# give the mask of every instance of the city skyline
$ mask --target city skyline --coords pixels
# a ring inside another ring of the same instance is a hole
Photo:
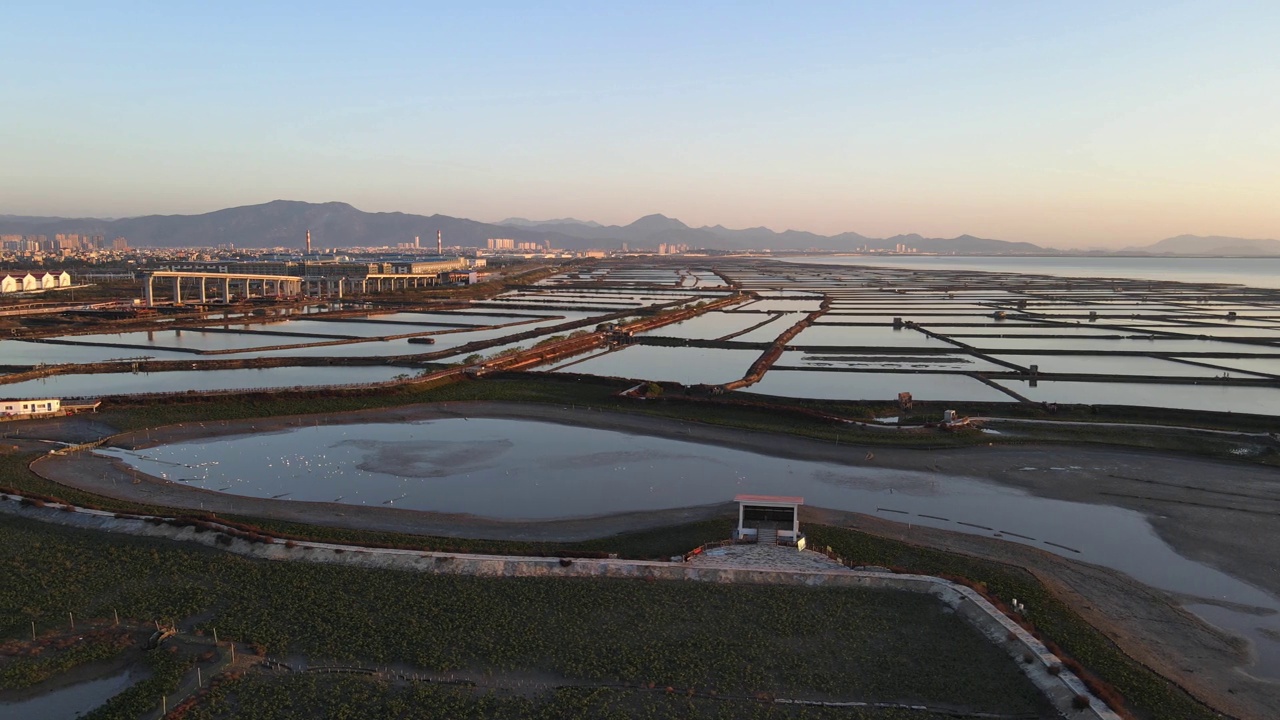
[[[942,238],[968,234],[1060,248],[1124,247],[1184,234],[1280,238],[1280,131],[1274,123],[1280,101],[1263,89],[1280,85],[1268,38],[1280,9],[1267,4],[994,4],[970,8],[926,3],[898,7],[816,4],[779,10],[761,5],[599,7],[561,2],[532,10],[510,3],[475,7],[384,5],[360,13],[336,4],[254,6],[233,3],[214,10],[136,5],[133,12],[65,2],[0,9],[0,20],[13,30],[0,55],[15,72],[4,84],[11,111],[0,116],[0,136],[12,139],[0,164],[0,214],[110,217],[199,213],[278,198],[349,202],[365,210],[449,215],[495,223],[513,215],[539,220],[568,217],[622,226],[652,212],[701,225],[890,236],[907,232]]]

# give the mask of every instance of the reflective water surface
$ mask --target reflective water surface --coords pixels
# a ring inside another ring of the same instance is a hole
[[[728,501],[738,493],[801,495],[810,505],[882,515],[896,521],[1000,537],[1117,569],[1151,585],[1203,598],[1280,611],[1280,603],[1266,593],[1213,568],[1182,557],[1158,537],[1142,514],[1123,508],[1050,499],[968,477],[789,459],[663,438],[539,422],[481,418],[460,418],[411,423],[314,426],[278,432],[175,443],[134,452],[114,448],[100,450],[149,474],[209,490],[256,497],[404,508],[513,520],[540,520],[687,507]],[[1250,624],[1280,632],[1280,620],[1274,614],[1248,616]],[[1254,671],[1280,673],[1280,667],[1258,666]],[[1072,468],[1025,468],[1029,471],[1068,471]],[[1257,632],[1255,642],[1271,642]],[[1273,658],[1273,649],[1258,655]]]
[[[95,679],[61,688],[25,700],[9,703],[0,703],[0,717],[16,720],[66,720],[80,716],[96,708],[145,677],[143,672],[128,670],[108,677]]]

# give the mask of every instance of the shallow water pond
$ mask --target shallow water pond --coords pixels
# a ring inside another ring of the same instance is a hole
[[[1033,388],[1028,381],[1000,379],[996,382],[1036,402],[1139,406],[1272,415],[1280,413],[1280,387],[1108,382],[1089,382],[1040,380]]]
[[[1222,375],[1224,371],[1206,367],[1182,363],[1155,357],[1118,355],[1062,355],[1058,354],[1034,355],[1002,354],[992,356],[1028,369],[1032,365],[1037,365],[1041,373],[1120,375],[1151,377],[1199,377],[1210,378]],[[1222,362],[1237,362],[1233,360],[1210,359],[1205,361],[1214,364]],[[1270,362],[1280,373],[1280,359]]]
[[[656,336],[690,339],[716,339],[745,330],[769,319],[768,315],[711,311],[687,320],[663,326],[645,334]]]
[[[791,341],[790,345],[800,347],[841,347],[926,347],[949,348],[954,346],[941,340],[930,337],[921,332],[907,328],[897,329],[889,327],[832,326],[815,324],[802,331]]]
[[[580,362],[563,365],[557,368],[566,372],[657,381],[671,381],[687,385],[704,384],[721,384],[741,379],[761,353],[753,350],[734,350],[635,345],[619,350],[592,356]]]
[[[899,392],[911,392],[915,399],[925,401],[958,401],[1017,402],[1013,397],[968,376],[948,374],[869,372],[828,372],[812,370],[793,370],[771,369],[758,384],[747,387],[745,391],[784,397],[846,400],[895,401]]]
[[[0,394],[13,398],[62,397],[95,397],[111,395],[169,392],[204,391],[360,384],[388,381],[402,374],[416,375],[417,371],[411,368],[378,365],[368,366],[250,368],[221,370],[61,375],[0,386]]]
[[[725,502],[740,493],[798,495],[814,506],[876,514],[898,521],[990,535],[1116,568],[1152,585],[1197,596],[1269,608],[1280,607],[1269,595],[1218,571],[1179,556],[1157,536],[1141,513],[1117,507],[1055,500],[963,476],[889,469],[858,464],[865,450],[851,452],[850,464],[801,461],[658,437],[539,422],[483,418],[456,418],[416,423],[376,423],[293,428],[282,432],[181,442],[136,451],[108,448],[97,451],[121,459],[146,473],[210,490],[257,497],[417,509],[511,520],[538,520],[686,507]],[[1071,472],[1072,468],[1022,468],[1028,472]]]
[[[9,703],[0,703],[0,717],[16,720],[66,720],[84,715],[144,678],[145,672],[127,670],[111,676],[79,683],[40,694],[25,700]]]

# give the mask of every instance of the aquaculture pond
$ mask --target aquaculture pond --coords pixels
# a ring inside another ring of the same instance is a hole
[[[1139,406],[1272,415],[1280,413],[1280,387],[1265,387],[1198,384],[1169,384],[1110,382],[1039,381],[1033,386],[1027,381],[1001,379],[996,382],[1036,402]]]
[[[899,392],[910,392],[918,400],[938,401],[1016,402],[1015,398],[976,379],[960,374],[943,374],[798,370],[773,369],[768,371],[760,382],[747,388],[749,392],[785,397],[846,400],[866,400],[885,401],[896,400]]]
[[[1231,371],[1251,372],[1274,376],[1280,376],[1280,357],[1269,358],[1260,357],[1258,358],[1212,358],[1200,359],[1196,361],[1226,368]]]
[[[1091,351],[1142,353],[1160,352],[1171,353],[1280,354],[1280,345],[1262,345],[1230,342],[1222,340],[1196,339],[1168,339],[1142,335],[1138,332],[1118,331],[1115,334],[1131,336],[1119,339],[1099,338],[1031,338],[1009,337],[975,337],[962,339],[967,344],[991,353],[1014,352],[1021,350],[1055,350],[1064,352]]]
[[[647,334],[649,335],[687,339],[716,339],[741,332],[770,319],[767,314],[736,313],[712,311],[687,320],[663,326]]]
[[[1142,514],[1123,508],[1050,499],[968,477],[857,465],[795,460],[672,439],[540,422],[483,418],[455,418],[413,423],[377,423],[303,427],[272,433],[188,441],[133,451],[111,448],[98,450],[147,473],[207,490],[286,501],[311,501],[465,514],[504,520],[542,520],[726,503],[739,493],[801,495],[809,505],[876,514],[895,520],[1003,538],[1120,570],[1148,584],[1206,599],[1280,610],[1280,604],[1266,593],[1207,566],[1182,558],[1158,537]],[[1249,618],[1253,626],[1280,627],[1275,615]],[[1056,472],[1068,477],[1073,468],[1026,468],[1026,472]]]
[[[193,355],[185,352],[153,349],[141,349],[39,342],[12,340],[1,340],[0,345],[0,365],[31,366],[42,364],[90,363],[118,359],[134,359],[144,357],[158,359],[193,359]]]
[[[891,354],[871,352],[863,353],[811,353],[800,351],[784,351],[775,363],[774,368],[792,367],[801,368],[827,368],[861,370],[886,370],[957,371],[964,372],[991,371],[1004,372],[1012,369],[974,356],[959,354],[912,354],[908,352]]]
[[[679,382],[686,385],[703,384],[721,384],[741,379],[754,361],[760,357],[760,352],[752,350],[738,350],[645,346],[636,345],[619,350],[592,356],[579,362],[569,362],[554,369],[566,372],[657,381]]]
[[[241,327],[233,325],[232,329],[252,335],[268,336],[274,333],[293,333],[323,335],[333,335],[354,338],[365,338],[446,330],[450,327],[425,322],[413,325],[364,321],[355,319],[341,320],[306,320]],[[274,340],[258,338],[257,344],[261,345],[308,342],[305,338],[290,340],[288,335],[276,335],[282,339]],[[487,325],[478,321],[472,325],[476,327]],[[466,320],[458,320],[458,324],[470,322]]]
[[[1045,354],[1031,355],[1002,354],[992,356],[1028,369],[1032,365],[1037,365],[1040,373],[1120,375],[1151,377],[1196,377],[1211,378],[1223,375],[1223,370],[1153,357],[1122,355],[1079,355]],[[1233,359],[1214,359],[1198,361],[1215,364],[1240,362]],[[1280,360],[1274,360],[1270,362],[1276,372],[1280,372]]]
[[[953,348],[952,344],[931,337],[919,331],[907,328],[817,325],[812,325],[802,331],[791,341],[790,345],[800,347],[920,347]]]
[[[402,374],[414,375],[419,371],[408,368],[381,365],[377,366],[333,366],[313,367],[308,366],[160,372],[58,375],[16,383],[0,385],[0,395],[13,398],[56,397],[88,397],[163,392],[208,391],[358,384],[388,381]]]
[[[115,334],[83,335],[64,338],[67,342],[84,343],[105,343],[126,345],[145,351],[153,349],[166,350],[212,351],[239,351],[274,345],[322,342],[323,338],[285,338],[252,333],[205,331],[199,328],[157,330]],[[279,323],[273,329],[284,330],[287,324]]]

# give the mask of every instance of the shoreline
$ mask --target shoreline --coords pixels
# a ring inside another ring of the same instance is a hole
[[[651,435],[689,442],[721,445],[780,457],[935,472],[979,478],[1045,497],[1128,507],[1144,513],[1160,536],[1178,552],[1276,594],[1280,573],[1268,576],[1268,536],[1280,538],[1280,517],[1243,512],[1280,496],[1280,470],[1143,451],[1061,445],[977,447],[930,450],[853,446],[691,422],[562,406],[480,402],[450,402],[326,415],[304,415],[237,421],[182,424],[114,435],[106,444],[137,449],[170,442],[277,431],[313,424],[388,423],[475,416],[538,421]],[[1266,717],[1248,708],[1280,706],[1280,684],[1247,676],[1248,654],[1242,638],[1203,622],[1179,606],[1190,599],[1141,584],[1119,572],[1066,558],[1037,548],[982,536],[893,522],[879,517],[805,506],[801,520],[853,528],[879,536],[1007,563],[1027,570],[1131,656],[1216,706],[1242,717]],[[260,515],[302,523],[460,537],[524,540],[567,540],[586,539],[722,516],[732,509],[731,504],[554,521],[516,523],[384,507],[372,508],[228,496],[123,470],[116,460],[80,454],[37,461],[32,468],[48,479],[99,494],[149,503],[247,515]],[[1019,472],[1030,463],[1041,466],[1074,464],[1092,468],[1071,478]],[[1272,582],[1257,582],[1232,570],[1243,564]],[[217,509],[201,504],[211,498],[226,499],[235,509]],[[1263,534],[1241,532],[1242,522],[1253,522]]]
[[[1280,597],[1280,556],[1260,551],[1260,546],[1280,546],[1280,469],[1135,449],[1044,444],[925,449],[851,445],[636,414],[608,412],[568,406],[491,402],[447,402],[323,415],[301,415],[247,420],[189,423],[123,433],[109,437],[104,445],[136,450],[161,444],[269,432],[284,432],[304,425],[414,422],[470,416],[542,422],[644,435],[697,444],[708,444],[786,459],[970,477],[1051,499],[1119,507],[1142,513],[1163,541],[1185,558],[1203,563]],[[207,510],[229,496],[242,513],[274,517],[280,506],[309,504],[323,513],[318,524],[340,525],[345,512],[351,527],[373,529],[404,527],[403,512],[419,519],[407,532],[487,539],[579,540],[714,516],[697,507],[550,520],[511,521],[456,514],[234,496],[193,488],[118,467],[113,471],[152,482],[146,494],[92,480],[97,472],[59,473],[45,460],[32,467],[50,480],[115,498]],[[519,525],[532,534],[488,536],[475,533]],[[383,525],[376,517],[392,513],[403,519]],[[587,536],[592,525],[599,527],[596,536]],[[558,525],[566,534],[557,536],[553,527]],[[1054,467],[1076,470],[1044,472]]]

